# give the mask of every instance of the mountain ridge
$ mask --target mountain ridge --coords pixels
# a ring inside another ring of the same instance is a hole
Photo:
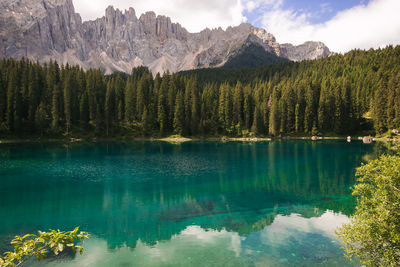
[[[153,73],[175,72],[200,68],[223,66],[234,55],[239,53],[248,42],[262,46],[266,52],[272,53],[279,57],[294,61],[298,61],[321,58],[330,54],[329,48],[320,42],[307,42],[299,46],[277,43],[275,37],[264,29],[255,27],[249,24],[241,24],[234,27],[211,29],[207,28],[197,33],[190,33],[178,23],[173,23],[169,17],[158,15],[151,11],[144,13],[138,18],[133,8],[123,11],[110,6],[106,10],[104,16],[95,20],[82,22],[80,15],[75,12],[72,0],[1,0],[0,5],[0,58],[27,58],[41,62],[55,60],[63,64],[67,63],[80,66],[85,69],[94,68],[102,68],[106,74],[118,71],[129,73],[133,67],[143,65],[149,67]]]

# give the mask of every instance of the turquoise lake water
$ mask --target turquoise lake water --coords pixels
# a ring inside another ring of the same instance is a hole
[[[360,142],[330,141],[317,142],[305,141],[283,141],[252,144],[243,143],[190,142],[179,145],[157,142],[126,142],[59,144],[60,143],[0,145],[0,254],[11,248],[7,245],[14,235],[52,229],[72,230],[76,225],[93,236],[84,243],[84,254],[75,256],[66,253],[60,258],[51,258],[37,266],[285,266],[352,266],[357,264],[346,259],[333,232],[353,213],[355,202],[348,189],[355,183],[354,169],[368,159],[376,158],[381,149],[378,145],[365,145]],[[28,266],[38,265],[32,261]]]

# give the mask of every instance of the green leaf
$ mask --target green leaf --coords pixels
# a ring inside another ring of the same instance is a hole
[[[63,251],[66,246],[71,248],[76,254],[76,249],[74,246],[75,242],[82,241],[87,238],[89,238],[89,234],[85,232],[82,232],[82,238],[74,237],[79,228],[77,226],[73,231],[65,232],[51,230],[47,232],[38,231],[39,236],[31,234],[26,235],[21,238],[20,236],[16,236],[11,242],[14,247],[14,252],[4,252],[5,257],[0,257],[0,267],[7,266],[15,266],[16,263],[20,264],[25,261],[30,257],[35,256],[37,260],[41,260],[45,259],[49,248],[57,255],[59,252]],[[82,254],[83,248],[79,246],[80,253]]]

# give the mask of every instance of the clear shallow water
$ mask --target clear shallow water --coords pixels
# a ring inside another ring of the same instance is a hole
[[[71,231],[76,225],[92,234],[92,238],[84,243],[85,250],[82,256],[65,255],[60,259],[51,259],[39,264],[50,266],[311,266],[351,266],[356,263],[344,259],[339,240],[335,239],[334,230],[349,218],[354,208],[354,201],[349,188],[354,182],[354,169],[367,159],[376,157],[380,149],[377,145],[365,145],[359,142],[348,143],[341,141],[310,142],[306,141],[287,141],[256,144],[197,142],[174,145],[165,143],[149,142],[58,144],[38,144],[0,145],[0,253],[10,248],[6,245],[14,235],[57,228]]]

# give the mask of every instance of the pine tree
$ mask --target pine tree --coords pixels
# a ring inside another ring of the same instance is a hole
[[[64,98],[64,110],[66,126],[66,132],[68,136],[71,128],[71,117],[72,109],[71,111],[72,105],[72,92],[71,94],[73,83],[72,79],[73,79],[71,74],[67,74],[64,84],[64,92],[63,96]]]
[[[325,131],[330,127],[328,126],[330,122],[329,118],[328,99],[329,89],[323,84],[320,95],[318,109],[318,120],[319,128],[321,131]]]
[[[296,98],[295,93],[292,87],[289,87],[285,92],[286,112],[286,116],[285,129],[287,133],[293,133],[295,130],[295,120],[296,118],[295,109],[297,101]]]
[[[225,117],[225,112],[227,104],[226,101],[226,97],[225,97],[227,89],[228,84],[222,84],[219,89],[219,97],[218,114],[218,118],[220,126],[223,129],[225,129],[226,124]]]
[[[5,121],[7,106],[7,94],[5,84],[2,73],[0,71],[0,133],[5,127]]]
[[[100,103],[96,103],[96,111],[94,116],[95,116],[94,120],[95,128],[95,132],[96,134],[100,134],[101,133],[102,123],[101,123],[103,118],[102,117],[102,108]]]
[[[355,102],[353,99],[351,92],[351,86],[349,81],[347,78],[343,80],[342,89],[342,102],[344,106],[343,126],[342,129],[341,133],[345,133],[349,132],[350,133],[354,132],[355,128],[354,127],[353,120],[354,108],[352,107],[352,103]]]
[[[304,133],[304,125],[305,109],[306,103],[305,105],[304,93],[305,95],[303,86],[298,89],[297,102],[297,103],[295,107],[295,132],[298,133]]]
[[[262,103],[261,107],[262,111],[262,121],[264,134],[268,134],[269,132],[269,114],[270,112],[269,99],[267,98],[266,97]]]
[[[387,104],[387,120],[386,124],[388,129],[394,129],[397,127],[396,122],[396,108],[398,109],[396,106],[396,98],[397,90],[396,86],[395,76],[393,75],[390,79],[388,83],[388,87]]]
[[[79,107],[80,113],[80,121],[81,129],[86,129],[89,122],[89,110],[88,101],[88,97],[86,92],[84,92],[81,97],[80,102],[80,109]]]
[[[115,100],[115,120],[117,121],[121,121],[124,119],[125,111],[125,94],[124,96],[125,83],[120,74],[118,74],[115,79],[114,83],[113,84],[114,88]]]
[[[114,120],[118,112],[116,108],[117,101],[115,101],[116,97],[114,86],[114,81],[110,81],[107,85],[106,97],[105,102],[105,113],[106,131],[106,135],[108,136],[111,130],[112,133],[113,132]]]
[[[135,120],[136,106],[136,98],[137,94],[136,89],[136,82],[132,76],[130,77],[129,77],[127,82],[125,92],[126,90],[125,103],[125,117],[127,121],[132,122]]]
[[[137,90],[137,95],[136,110],[138,118],[142,118],[143,112],[144,112],[144,108],[148,105],[149,101],[148,102],[149,97],[149,93],[151,85],[151,74],[147,74],[142,77],[141,78],[138,83]]]
[[[54,132],[58,132],[59,130],[60,111],[59,109],[60,105],[60,91],[58,83],[53,86],[52,105],[52,129]]]
[[[43,133],[47,127],[48,118],[47,114],[45,110],[45,104],[42,102],[41,102],[35,113],[35,128],[40,131],[41,137],[43,134]]]
[[[151,125],[150,116],[149,116],[147,108],[145,106],[143,113],[141,121],[142,121],[143,133],[145,136],[149,135],[151,129]]]
[[[17,71],[16,69],[12,69],[11,71],[10,69],[10,76],[8,84],[7,95],[7,121],[8,129],[11,131],[15,130],[14,129],[14,123],[15,105],[15,101],[16,89],[18,85],[17,82]]]
[[[213,84],[206,85],[202,94],[201,101],[201,120],[200,125],[201,129],[201,133],[205,135],[208,134],[214,134],[218,133],[218,108],[217,89]]]
[[[252,117],[254,113],[253,108],[253,100],[251,94],[251,90],[250,85],[247,85],[244,89],[244,122],[245,128],[249,130],[251,128],[253,121],[253,117]]]
[[[190,87],[191,93],[191,122],[191,134],[194,135],[198,132],[200,120],[200,113],[199,115],[200,109],[199,98],[198,94],[197,81],[198,80],[194,79],[191,84],[191,89]]]
[[[233,104],[231,92],[231,88],[230,88],[229,84],[225,83],[220,86],[219,105],[219,110],[218,110],[220,125],[223,130],[227,133],[231,133],[230,132],[232,126],[233,114],[232,110]]]
[[[243,111],[243,87],[241,83],[239,82],[238,82],[235,87],[234,91],[233,100],[233,123],[243,125],[244,120]]]
[[[23,112],[23,108],[22,95],[19,86],[18,86],[14,89],[16,90],[15,92],[14,111],[14,129],[17,133],[18,132],[22,130]]]
[[[287,127],[288,123],[287,119],[288,111],[288,107],[286,99],[285,96],[281,97],[278,103],[279,112],[280,116],[280,123],[279,130],[281,134],[286,134],[288,131]]]
[[[28,119],[30,122],[34,122],[35,118],[35,113],[38,107],[40,99],[39,90],[39,85],[40,79],[37,68],[35,67],[31,67],[29,77],[30,79],[28,83],[29,98],[29,105],[28,103],[29,108]]]
[[[276,96],[273,93],[272,103],[270,111],[269,126],[269,131],[270,135],[274,136],[278,136],[280,131],[280,118],[279,107],[279,103]]]
[[[168,122],[167,126],[168,132],[172,131],[173,129],[174,116],[175,112],[175,107],[177,91],[177,79],[178,79],[176,75],[172,75],[169,80],[169,82],[167,90],[168,94],[167,95],[167,107],[168,115],[167,122]]]
[[[185,122],[185,126],[183,132],[184,135],[190,134],[191,123],[192,111],[192,101],[191,97],[192,97],[191,93],[191,89],[190,85],[192,77],[186,79],[185,84],[184,103]]]
[[[82,130],[92,130],[88,125],[93,124],[95,128],[95,133],[101,135],[113,130],[115,125],[146,119],[147,134],[158,132],[161,126],[161,133],[179,132],[184,135],[233,134],[241,135],[244,130],[252,130],[260,134],[275,134],[334,132],[338,134],[349,133],[359,130],[369,130],[366,115],[372,114],[375,131],[379,134],[391,129],[400,127],[400,67],[397,63],[400,57],[400,47],[390,47],[377,51],[353,51],[345,55],[336,55],[329,58],[307,62],[272,65],[250,70],[231,70],[213,69],[174,74],[158,75],[153,79],[149,70],[144,67],[134,68],[130,76],[125,76],[121,74],[103,75],[100,69],[84,71],[80,67],[59,66],[54,62],[42,65],[25,60],[7,59],[0,61],[0,131],[10,131],[14,133],[29,131],[41,119],[35,115],[40,111],[49,115],[44,131],[60,132],[61,127],[66,127],[67,134],[74,127],[79,125]],[[142,116],[146,108],[147,114]]]
[[[161,136],[163,136],[165,133],[167,121],[167,114],[165,106],[166,106],[166,101],[163,90],[161,88],[158,97],[158,98],[157,119],[159,124],[159,131]]]
[[[176,99],[174,117],[174,132],[180,135],[182,135],[184,130],[185,120],[184,108],[183,95],[182,91],[178,91]]]
[[[89,70],[86,76],[86,87],[88,96],[89,112],[89,116],[90,120],[95,121],[96,115],[97,106],[96,101],[96,80],[95,73],[93,70]]]
[[[395,92],[395,98],[394,105],[395,109],[394,126],[396,129],[400,129],[400,72],[398,72],[396,76],[395,76],[391,85],[391,90],[394,90]]]
[[[377,87],[374,98],[373,105],[373,111],[374,127],[378,134],[381,134],[387,131],[387,125],[386,127],[387,117],[387,91],[384,82],[380,82]]]
[[[317,116],[315,116],[315,109],[314,98],[312,90],[310,87],[307,87],[306,91],[305,102],[306,106],[305,107],[304,126],[304,129],[306,133],[310,133],[312,132],[312,128],[314,124],[314,123],[317,119]]]
[[[263,134],[263,120],[261,115],[260,108],[257,104],[254,110],[254,114],[253,118],[254,118],[252,127],[252,131],[257,135],[259,135]]]

